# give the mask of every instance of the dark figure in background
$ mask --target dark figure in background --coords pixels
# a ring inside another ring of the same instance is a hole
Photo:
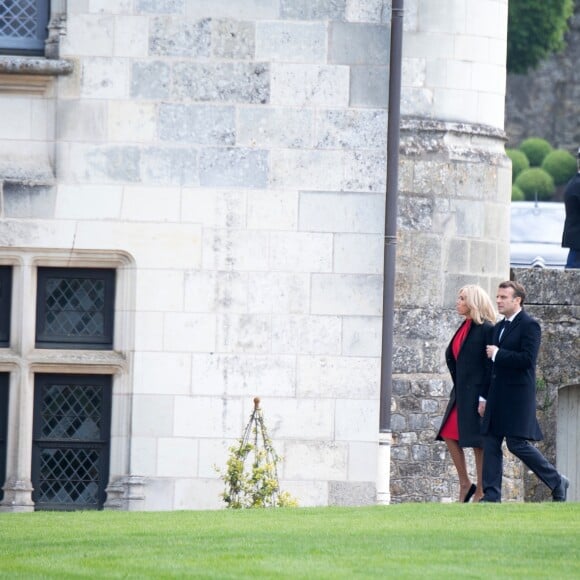
[[[576,268],[580,268],[580,149],[579,147],[577,159],[577,167],[578,171],[575,177],[573,177],[567,185],[564,195],[565,210],[566,216],[563,232],[562,247],[569,248],[569,252],[566,265],[566,269]]]
[[[441,426],[436,438],[445,441],[451,457],[458,474],[460,487],[459,501],[467,503],[472,497],[477,502],[483,495],[482,480],[483,458],[483,439],[480,432],[480,418],[478,414],[478,401],[490,379],[491,363],[485,354],[485,346],[491,342],[496,315],[492,301],[484,290],[476,285],[467,285],[459,290],[456,302],[457,313],[465,319],[454,335],[445,353],[447,363],[453,382],[450,398]],[[467,446],[474,449],[477,477],[477,486],[470,481],[467,470],[464,450]]]
[[[536,384],[535,367],[541,340],[540,324],[522,309],[525,298],[525,290],[518,282],[506,281],[499,285],[497,296],[498,311],[506,318],[495,326],[493,343],[486,347],[486,354],[493,362],[489,391],[479,405],[479,413],[483,416],[482,429],[484,436],[484,457],[483,476],[484,496],[480,502],[500,502],[503,466],[502,443],[505,437],[508,450],[520,459],[552,492],[553,501],[565,502],[570,481],[559,473],[530,441],[540,441],[543,437],[536,416]]]

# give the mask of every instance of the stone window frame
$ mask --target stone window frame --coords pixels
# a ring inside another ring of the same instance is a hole
[[[133,257],[124,251],[27,249],[3,248],[0,265],[12,266],[12,310],[9,348],[0,349],[0,373],[8,373],[9,394],[6,478],[0,485],[4,487],[4,498],[0,503],[0,511],[33,511],[31,475],[33,408],[35,375],[40,373],[59,374],[103,374],[111,376],[112,389],[111,432],[109,479],[113,491],[106,498],[117,508],[119,496],[127,494],[123,482],[130,480],[130,454],[132,395],[132,364],[134,349],[135,285],[136,268]],[[112,350],[47,349],[35,347],[35,335],[37,272],[39,267],[113,268],[116,272],[115,311]]]

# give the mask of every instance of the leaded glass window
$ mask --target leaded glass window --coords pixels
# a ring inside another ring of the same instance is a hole
[[[109,375],[58,375],[40,374],[35,376],[34,432],[32,468],[33,493],[36,509],[55,510],[90,509],[102,509],[106,497],[105,490],[108,480],[111,398],[111,381]]]
[[[44,44],[47,37],[47,27],[49,16],[49,0],[0,0],[0,52],[6,54],[33,54],[40,55],[44,53]]]
[[[36,347],[43,348],[111,349],[113,344],[115,271],[110,269],[56,268],[38,268],[38,275]]]
[[[12,267],[8,266],[0,266],[0,347],[5,347],[9,346],[10,336],[10,323],[12,284]]]

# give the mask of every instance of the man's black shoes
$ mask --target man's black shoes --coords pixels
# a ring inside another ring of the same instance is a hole
[[[560,482],[558,486],[552,491],[552,497],[554,502],[565,502],[567,497],[567,492],[569,485],[569,481],[567,477],[561,474],[560,478]]]

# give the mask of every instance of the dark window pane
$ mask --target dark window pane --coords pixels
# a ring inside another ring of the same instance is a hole
[[[63,375],[37,374],[35,380],[32,473],[33,499],[37,510],[101,509],[106,498],[105,489],[108,482],[110,441],[111,387],[111,377],[106,375]]]
[[[10,321],[11,305],[12,283],[12,266],[0,266],[0,347],[8,347],[10,339]]]
[[[37,318],[37,346],[47,348],[112,348],[113,337],[114,299],[115,271],[110,269],[81,269],[39,268],[38,273]]]
[[[9,388],[9,373],[0,373],[0,502],[3,498],[4,493],[2,487],[4,486],[6,474],[7,440],[8,416]]]
[[[49,15],[49,0],[0,0],[0,51],[3,53],[44,54],[44,42],[47,37],[47,27]]]

